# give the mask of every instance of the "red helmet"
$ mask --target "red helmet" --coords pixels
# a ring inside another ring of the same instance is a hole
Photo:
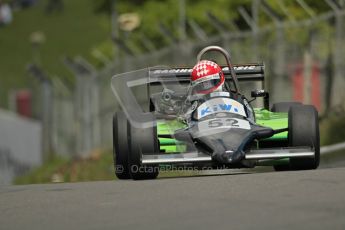
[[[224,75],[220,66],[214,62],[206,60],[202,60],[195,65],[192,70],[191,77],[191,82],[193,89],[193,93],[196,94],[209,94],[223,86],[225,80]]]

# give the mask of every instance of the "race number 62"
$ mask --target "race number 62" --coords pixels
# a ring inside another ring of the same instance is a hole
[[[238,122],[238,120],[230,118],[222,119],[218,118],[220,119],[213,119],[209,121],[208,122],[208,127],[213,128],[224,126],[239,127]]]

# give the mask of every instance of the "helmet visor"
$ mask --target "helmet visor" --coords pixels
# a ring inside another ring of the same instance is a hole
[[[215,74],[202,78],[198,79],[192,83],[192,93],[195,94],[205,94],[210,93],[216,89],[221,83],[221,79],[220,74]]]

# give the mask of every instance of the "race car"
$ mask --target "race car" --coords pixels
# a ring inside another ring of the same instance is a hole
[[[161,168],[166,166],[185,167],[191,167],[199,169],[250,168],[257,166],[272,166],[276,171],[291,170],[304,170],[315,169],[319,166],[320,154],[318,112],[312,105],[304,105],[298,102],[284,102],[273,104],[270,109],[269,94],[264,88],[264,65],[259,63],[253,64],[233,64],[229,53],[221,47],[215,46],[209,46],[200,51],[197,57],[197,61],[201,61],[204,55],[213,52],[219,53],[225,59],[226,65],[221,66],[225,79],[225,91],[206,95],[194,95],[191,80],[192,68],[186,67],[172,68],[159,66],[116,75],[112,78],[112,88],[120,107],[113,117],[113,137],[115,174],[120,179],[153,179],[157,177]],[[249,96],[240,89],[240,85],[251,86],[253,82],[262,82],[260,89],[252,89]],[[263,102],[261,107],[255,109],[251,104],[256,100],[261,98]]]

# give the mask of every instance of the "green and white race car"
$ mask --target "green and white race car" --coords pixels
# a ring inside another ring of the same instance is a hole
[[[191,94],[190,76],[192,68],[178,68],[156,67],[117,75],[112,78],[112,89],[122,109],[114,115],[113,124],[114,158],[115,171],[118,178],[123,179],[152,179],[157,177],[160,168],[169,165],[185,167],[195,167],[199,169],[238,168],[250,168],[260,165],[273,166],[276,171],[289,170],[302,170],[315,169],[319,166],[320,156],[318,113],[314,107],[296,102],[283,102],[274,104],[270,109],[269,100],[269,94],[263,89],[264,83],[264,64],[249,64],[233,65],[228,52],[217,46],[208,46],[199,53],[197,60],[200,61],[204,54],[210,52],[217,52],[224,56],[227,65],[221,67],[225,77],[226,91],[196,97]],[[262,88],[251,91],[251,101],[240,89],[240,84],[251,85],[250,82],[262,82]],[[257,98],[263,98],[262,108],[255,108],[250,104]]]

